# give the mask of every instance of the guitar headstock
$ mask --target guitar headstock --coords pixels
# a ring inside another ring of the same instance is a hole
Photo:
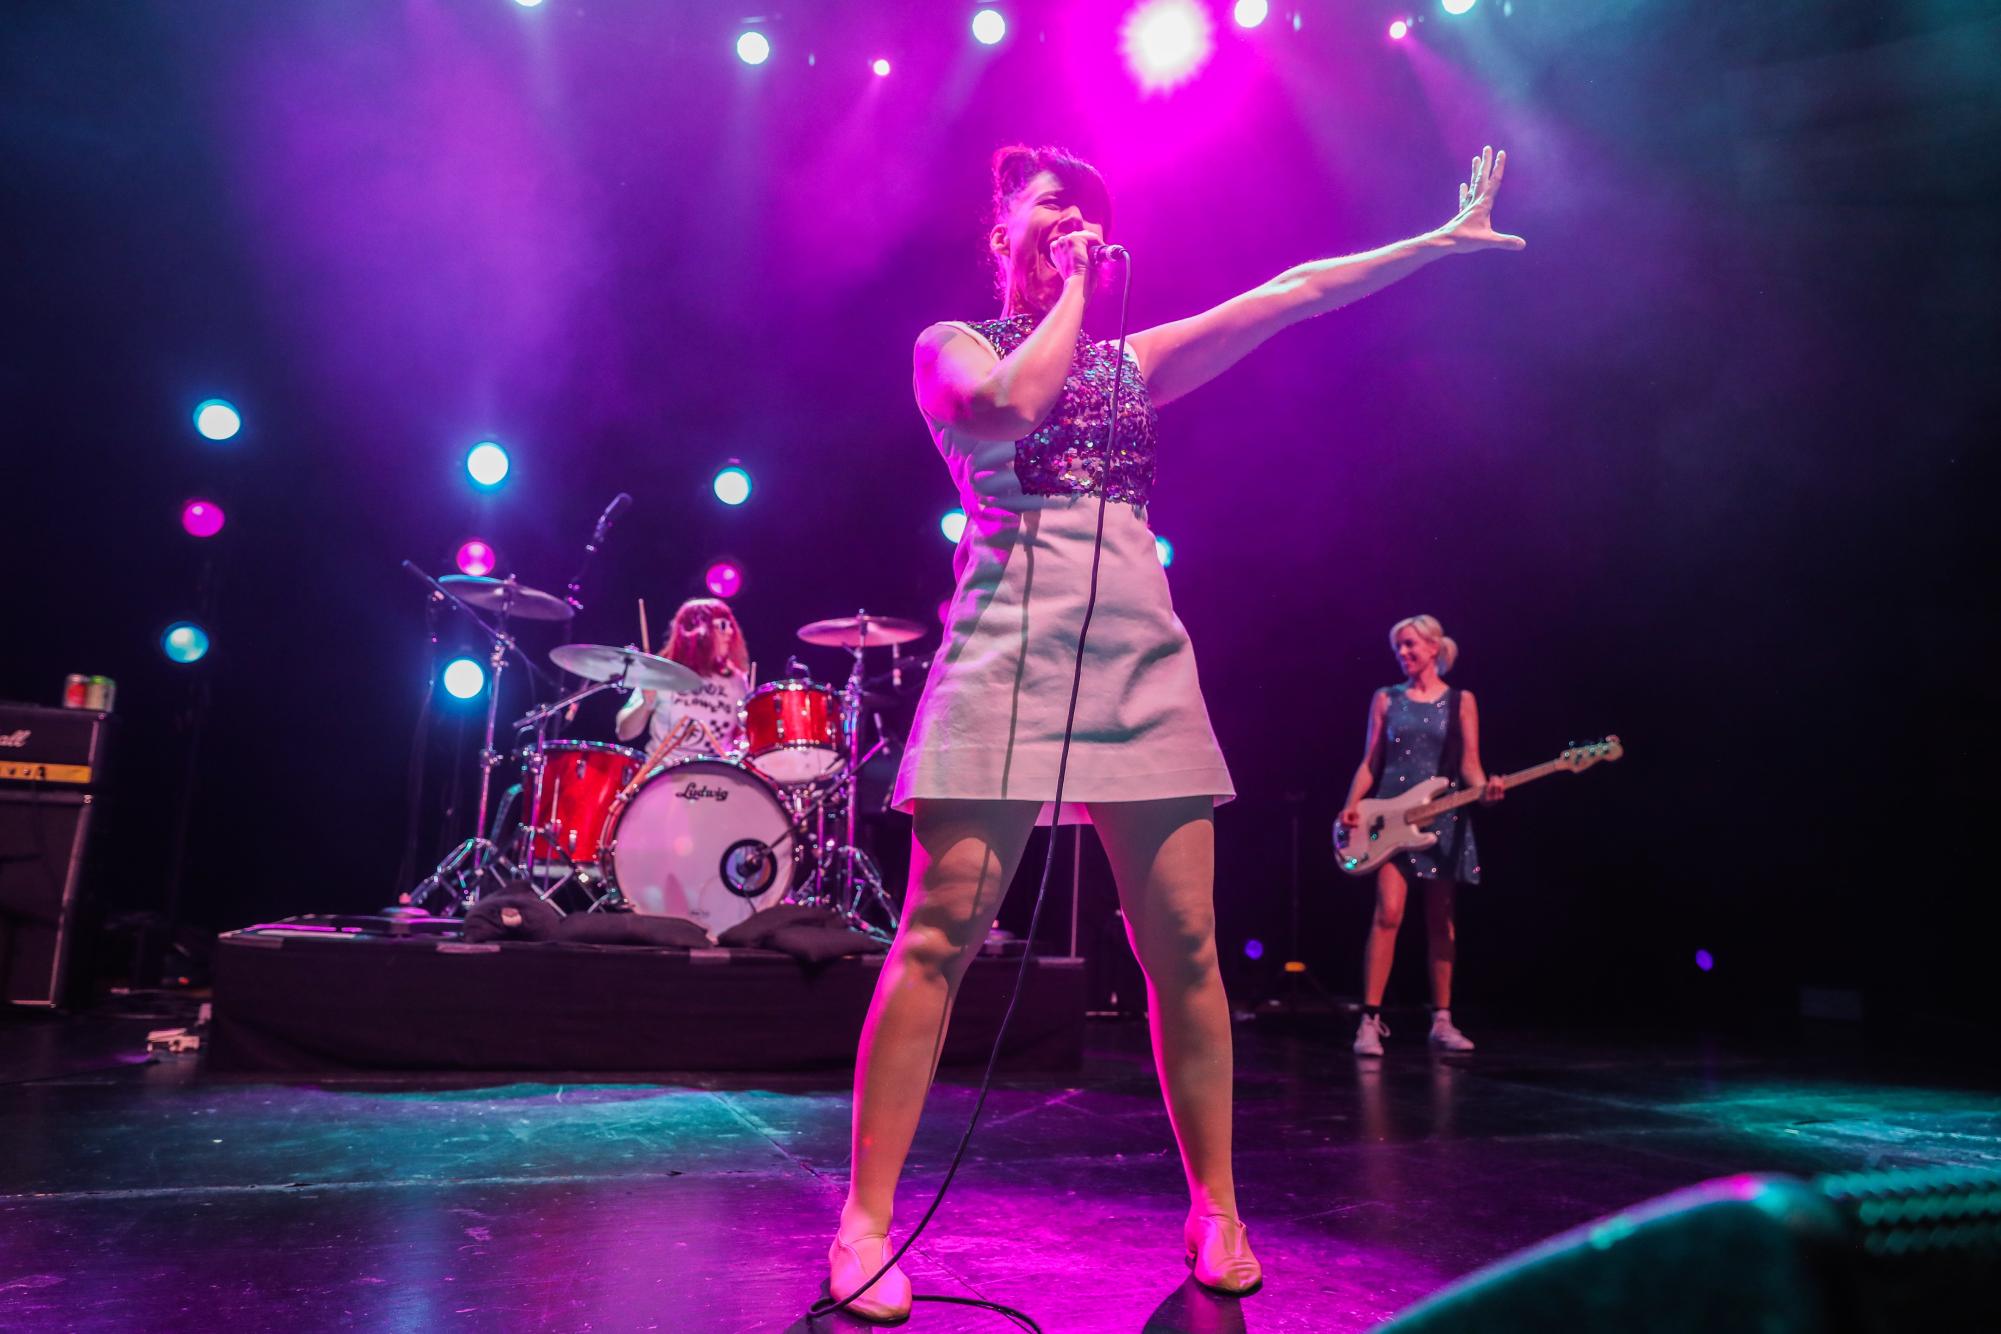
[[[1601,761],[1618,761],[1624,754],[1623,745],[1617,735],[1609,735],[1601,741],[1569,747],[1562,752],[1557,762],[1560,767],[1575,772],[1581,772]]]

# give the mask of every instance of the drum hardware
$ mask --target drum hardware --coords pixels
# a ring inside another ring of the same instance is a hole
[[[463,608],[476,608],[523,620],[559,622],[570,620],[574,611],[565,601],[550,594],[520,584],[511,576],[505,579],[464,575],[449,575],[433,580],[428,576],[421,575]],[[405,561],[406,568],[416,569]]]
[[[553,718],[572,715],[576,706],[599,692],[632,688],[683,691],[700,685],[700,676],[680,663],[630,647],[572,643],[551,648],[549,656],[558,667],[588,682],[583,688],[529,712],[513,724],[517,733],[533,729],[534,737],[522,748],[523,785],[530,798],[530,818],[520,823],[515,836],[517,858],[539,897],[561,912],[579,889],[587,911],[605,911],[620,906],[614,882],[593,873],[613,803],[636,784],[657,756],[643,762],[637,750],[602,743],[551,741],[546,733]],[[547,771],[551,758],[572,763],[571,783],[548,786]]]
[[[798,638],[810,644],[847,649],[852,659],[848,678],[840,692],[842,729],[847,749],[831,783],[802,804],[799,819],[813,818],[814,871],[798,900],[835,908],[852,927],[883,940],[892,936],[899,915],[874,859],[857,845],[858,789],[862,766],[887,744],[878,721],[876,741],[866,754],[861,752],[866,652],[872,646],[892,649],[891,682],[899,686],[903,667],[896,647],[923,636],[925,627],[908,619],[872,615],[860,609],[854,616],[815,621],[798,629]],[[841,828],[842,842],[830,842],[826,832],[830,818]]]
[[[929,659],[905,659],[898,648],[924,632],[917,622],[862,613],[801,627],[805,642],[847,649],[853,662],[846,683],[837,689],[796,674],[752,691],[742,710],[748,741],[743,755],[662,762],[672,742],[664,738],[647,756],[624,746],[550,739],[557,722],[599,691],[634,688],[679,693],[701,687],[700,676],[681,664],[635,647],[571,643],[550,651],[552,661],[587,684],[517,718],[521,810],[506,833],[488,829],[492,775],[502,758],[496,747],[498,685],[511,654],[548,681],[508,633],[512,619],[568,620],[571,604],[512,581],[454,576],[435,581],[412,567],[439,597],[459,607],[489,635],[491,681],[481,755],[481,793],[476,836],[461,844],[408,898],[422,908],[463,913],[493,882],[524,879],[559,913],[630,910],[688,917],[715,933],[782,899],[830,907],[855,929],[887,939],[898,914],[875,861],[856,844],[859,782],[863,766],[888,749],[888,738],[866,697],[885,683],[894,695]],[[891,649],[889,672],[867,676],[868,649]],[[875,739],[864,749],[865,719],[874,725]],[[495,613],[490,626],[475,608]]]
[[[679,916],[696,922],[713,936],[785,898],[795,882],[799,856],[796,821],[784,796],[768,778],[733,758],[686,758],[646,772],[636,785],[620,795],[608,817],[601,856],[604,873],[624,902],[640,913]]]
[[[632,646],[616,647],[610,645],[572,643],[551,649],[549,656],[560,667],[574,675],[602,684],[599,688],[614,686],[680,693],[699,689],[703,683],[699,674],[680,663]],[[548,708],[568,707],[568,700]]]
[[[511,577],[503,580],[457,575],[434,579],[407,560],[403,566],[466,615],[488,637],[489,645],[488,699],[480,753],[480,792],[473,836],[460,843],[406,897],[409,904],[435,913],[441,907],[462,911],[475,901],[489,876],[502,884],[515,877],[515,867],[487,830],[493,772],[502,759],[494,744],[500,688],[510,655],[518,656],[535,676],[546,678],[534,661],[522,653],[508,630],[511,615],[533,620],[557,621],[569,619],[572,610],[561,600],[518,583]],[[497,614],[490,625],[474,608],[490,609]]]

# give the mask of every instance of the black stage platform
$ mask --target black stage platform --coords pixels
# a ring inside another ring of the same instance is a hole
[[[789,1071],[850,1068],[864,1015],[883,960],[880,955],[809,964],[769,950],[687,950],[545,942],[468,943],[454,939],[290,930],[281,925],[224,934],[216,950],[211,1068],[219,1072],[293,1074],[378,1070],[646,1073],[666,1071]],[[1081,1061],[1086,987],[1081,959],[1038,959],[1032,962],[1001,1061],[1012,1070],[1073,1071]],[[984,1063],[1020,965],[1016,957],[980,957],[962,984],[944,1057],[946,1064]]]

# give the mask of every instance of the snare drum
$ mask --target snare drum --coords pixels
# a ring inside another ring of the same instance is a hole
[[[576,864],[591,864],[599,861],[600,845],[614,800],[641,768],[644,757],[635,750],[607,743],[558,741],[542,746],[542,773],[531,824],[539,831],[533,839],[534,856],[539,859],[563,855]]]
[[[810,783],[838,772],[846,765],[841,696],[836,690],[808,680],[787,678],[762,685],[744,701],[741,713],[749,763],[761,773],[782,785]]]
[[[701,757],[657,768],[611,817],[604,853],[605,870],[627,904],[642,914],[676,916],[695,921],[713,936],[780,901],[791,887],[799,839],[781,800],[767,779],[730,760]]]

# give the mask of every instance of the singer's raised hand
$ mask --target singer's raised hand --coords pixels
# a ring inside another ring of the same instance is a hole
[[[1506,154],[1488,146],[1472,160],[1469,178],[1458,186],[1459,212],[1442,231],[1455,250],[1477,250],[1495,248],[1517,251],[1524,249],[1527,242],[1520,236],[1496,232],[1492,224],[1492,208],[1505,174]]]

